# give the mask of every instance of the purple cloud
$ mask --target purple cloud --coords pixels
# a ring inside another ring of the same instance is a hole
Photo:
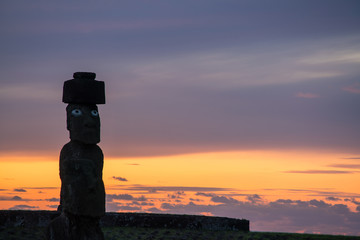
[[[355,83],[355,84],[341,88],[345,91],[356,94],[360,94],[360,83]]]
[[[279,199],[275,201],[275,203],[284,204],[290,204],[294,203],[294,201],[289,199]]]
[[[135,198],[131,195],[127,194],[108,194],[106,195],[106,199],[107,201],[120,200],[132,200]]]
[[[178,198],[174,199],[156,199],[151,201],[145,198],[143,202],[136,201],[134,196],[121,196],[118,198],[135,199],[125,204],[108,202],[109,209],[121,211],[126,208],[134,211],[160,213],[189,214],[200,214],[207,213],[216,216],[251,219],[251,230],[260,231],[268,231],[291,232],[304,231],[310,233],[314,233],[318,232],[332,234],[336,234],[345,233],[351,235],[360,235],[357,225],[360,220],[359,206],[356,207],[357,212],[350,211],[349,207],[343,204],[334,204],[330,202],[342,201],[339,197],[327,196],[326,198],[314,199],[307,201],[300,200],[282,199],[268,202],[257,194],[240,196],[247,196],[246,201],[241,201],[231,197],[231,194],[227,195],[219,195],[209,192],[196,192],[196,196],[208,198],[211,202],[201,199],[196,201],[191,197],[191,202],[187,202],[187,199]],[[325,196],[329,194],[338,195],[342,193],[324,192],[317,190],[293,189],[295,191],[302,191]],[[356,204],[359,202],[350,197],[347,201]],[[157,208],[153,207],[157,201],[161,203],[161,207]],[[203,203],[208,202],[208,204]]]
[[[187,196],[186,195],[184,191],[180,191],[176,192],[172,194],[168,194],[168,198],[175,199],[183,199],[182,195],[183,196]]]
[[[314,199],[309,201],[291,200],[284,200],[280,199],[276,201],[268,203],[255,204],[250,202],[229,202],[218,205],[200,205],[192,203],[186,204],[162,203],[161,208],[163,213],[194,214],[200,214],[203,212],[208,212],[216,216],[225,216],[229,217],[250,219],[251,225],[251,229],[255,231],[265,231],[288,232],[304,231],[308,233],[315,233],[336,234],[345,233],[351,235],[359,235],[358,224],[360,220],[360,212],[351,212],[346,205],[340,204],[328,204],[321,200]],[[158,208],[155,212],[159,212]]]
[[[321,200],[320,201],[315,199],[311,200],[309,202],[310,205],[318,207],[328,207],[332,205],[328,204]]]
[[[327,197],[326,200],[331,201],[341,201],[341,199],[337,197],[335,197],[329,196],[331,197]]]
[[[254,195],[249,195],[247,196],[247,200],[253,203],[257,203],[263,200],[262,199],[258,194],[252,194]]]
[[[212,197],[217,196],[215,194],[211,193],[207,193],[197,192],[195,195],[199,196]]]
[[[134,206],[128,205],[122,205],[121,203],[113,202],[107,202],[106,204],[106,208],[107,212],[127,211],[141,211],[142,209],[142,207],[137,204],[135,204],[133,203]]]
[[[140,201],[147,201],[147,198],[145,196],[141,196],[137,198],[132,196],[133,195],[127,194],[108,194],[106,195],[106,199],[108,202],[112,202],[114,200],[118,200],[133,201],[131,200]]]
[[[212,202],[219,203],[230,204],[234,203],[238,203],[239,201],[235,199],[230,197],[220,196],[213,196],[211,199]]]
[[[182,192],[169,193],[169,195],[180,196],[182,198],[149,199],[143,197],[136,197],[128,194],[108,195],[107,207],[107,211],[132,211],[162,213],[187,214],[201,214],[206,213],[215,216],[219,216],[250,219],[251,223],[251,229],[255,231],[267,231],[290,232],[304,231],[308,233],[318,233],[360,235],[358,228],[358,224],[360,220],[359,202],[354,196],[343,200],[356,205],[356,212],[350,210],[348,205],[336,203],[342,200],[338,197],[333,196],[346,196],[345,193],[326,191],[319,189],[314,190],[298,189],[284,189],[284,191],[290,191],[307,193],[320,196],[318,199],[312,199],[308,201],[289,199],[278,199],[273,201],[269,201],[257,194],[248,195],[244,194],[239,195],[246,196],[246,200],[242,201],[232,197],[235,193],[233,192],[227,195],[221,195],[210,192],[197,192],[193,193],[200,199],[186,198],[192,193]],[[124,200],[127,202],[113,202],[114,199]],[[153,207],[161,202],[161,207]]]

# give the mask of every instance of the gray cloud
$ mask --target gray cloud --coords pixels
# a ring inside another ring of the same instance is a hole
[[[106,208],[107,212],[127,211],[141,211],[142,209],[142,207],[137,204],[133,204],[136,206],[124,205],[120,204],[122,203],[111,202],[107,202],[106,204]]]
[[[111,202],[107,201],[106,204],[106,211],[109,212],[114,212],[119,211],[118,207],[118,203],[115,202]]]
[[[327,165],[330,167],[341,168],[356,169],[360,169],[360,164],[333,164],[331,165]]]
[[[202,214],[207,213],[215,216],[219,216],[239,218],[245,218],[251,220],[251,227],[253,231],[271,231],[288,232],[305,231],[311,233],[319,232],[333,234],[339,234],[340,230],[349,234],[358,235],[358,223],[360,218],[358,205],[357,212],[351,212],[347,205],[337,204],[346,194],[337,192],[325,191],[327,189],[283,189],[284,191],[301,192],[311,194],[317,194],[321,198],[315,198],[309,201],[286,199],[279,199],[269,202],[264,198],[257,194],[236,194],[235,190],[227,194],[216,194],[219,190],[223,191],[223,189],[214,188],[214,192],[209,191],[210,188],[200,188],[190,187],[186,188],[180,187],[172,187],[140,186],[134,185],[132,186],[123,186],[122,190],[140,192],[155,188],[159,188],[160,192],[168,192],[170,197],[165,199],[147,198],[143,196],[127,194],[107,194],[106,208],[108,212],[115,211],[129,211],[163,213],[190,214]],[[350,197],[351,194],[347,194],[349,197],[343,200],[353,204],[360,205],[356,197]],[[187,192],[194,192],[196,196],[203,199],[191,199],[188,203],[186,197],[191,194]],[[26,205],[16,205],[11,209],[32,209],[24,207]],[[246,201],[241,201],[231,196],[246,196]],[[58,201],[57,197],[45,201]],[[154,207],[157,203],[161,203],[161,208]],[[208,190],[204,192],[197,192],[193,190]]]
[[[8,197],[10,196],[0,196],[0,201],[27,201],[27,199],[23,199],[22,197],[18,196]]]
[[[158,192],[163,191],[168,192],[166,191],[177,192],[189,192],[187,191],[194,192],[200,191],[207,192],[226,191],[233,190],[229,188],[204,187],[197,187],[177,186],[149,186],[137,185],[133,185],[131,186],[125,186],[123,189],[134,191],[146,191],[150,193]]]
[[[126,181],[124,182],[129,181],[125,178],[113,176],[112,178],[119,181]]]
[[[285,173],[292,173],[309,174],[352,174],[355,172],[351,171],[347,171],[333,170],[294,170],[290,171],[285,171]]]
[[[279,199],[275,201],[275,203],[284,204],[289,204],[294,203],[294,201],[289,199]]]
[[[46,199],[46,201],[53,202],[60,202],[60,198],[49,198],[51,199]]]
[[[224,196],[213,196],[212,198],[211,196],[211,201],[217,203],[231,204],[232,203],[238,203],[239,201],[233,198]]]
[[[263,201],[262,197],[257,194],[253,194],[249,195],[245,194],[233,194],[235,193],[223,195],[218,195],[214,193],[205,193],[199,192],[194,195],[200,196],[209,197],[210,197],[212,202],[219,203],[227,204],[231,204],[240,203],[240,201],[230,196],[246,196],[246,199],[253,204],[260,203]]]
[[[332,197],[334,196],[346,198],[356,198],[360,197],[360,194],[356,193],[343,192],[339,191],[332,191],[332,189],[330,188],[327,188],[323,189],[262,189],[265,191],[282,191],[285,196],[288,192],[293,193],[300,193],[305,194],[309,196],[324,197]]]
[[[194,195],[200,196],[211,197],[217,196],[213,193],[207,193],[198,192]]]
[[[318,200],[312,199],[314,200],[310,200],[309,203],[311,205],[319,208],[322,207],[328,207],[332,205],[328,204],[321,200],[320,201]]]
[[[332,196],[328,197],[327,196],[326,200],[331,201],[341,201],[341,199],[337,197],[330,197]]]
[[[248,195],[246,198],[247,200],[253,203],[257,203],[262,201],[262,199],[258,194],[254,194],[252,195]]]
[[[132,203],[133,205],[144,206],[154,206],[154,203],[148,202],[143,202],[133,201]]]
[[[286,200],[280,199],[276,201],[268,203],[255,204],[250,202],[229,202],[225,204],[215,205],[199,205],[191,202],[188,204],[175,204],[163,203],[161,207],[163,212],[169,213],[190,214],[206,212],[214,214],[216,216],[230,216],[236,218],[241,218],[250,219],[252,231],[264,231],[289,232],[304,231],[308,233],[314,233],[318,232],[330,234],[337,234],[344,232],[350,235],[359,235],[359,231],[357,225],[360,218],[359,212],[351,212],[346,205],[338,204],[328,204],[323,201],[314,199],[309,201],[291,200]],[[159,213],[159,208],[154,210]]]
[[[192,202],[189,203],[185,205],[183,204],[177,204],[163,203],[161,206],[161,208],[168,212],[179,214],[185,214],[191,212],[196,214],[200,214],[202,212],[210,212],[211,206],[201,205],[196,204]]]
[[[184,191],[179,191],[177,192],[176,192],[172,194],[168,194],[168,198],[173,199],[183,199],[183,196],[187,196],[186,195]]]
[[[140,207],[126,206],[118,206],[119,211],[120,210],[127,211],[137,211],[142,209]]]
[[[17,188],[17,189],[12,190],[15,192],[27,192],[27,190],[21,188]]]
[[[33,199],[23,198],[19,196],[15,195],[16,196],[0,196],[0,201],[27,201],[25,202],[32,201],[43,201],[54,202],[58,202],[61,200],[58,198],[40,199]]]
[[[18,196],[15,196],[10,199],[14,201],[19,201],[24,200],[22,198]]]
[[[127,194],[107,194],[106,197],[106,199],[108,202],[112,202],[114,200],[120,200],[133,201],[131,200],[138,201],[147,201],[146,197],[144,196],[138,197],[138,198],[131,196],[133,195]]]
[[[132,200],[135,198],[131,195],[127,194],[107,194],[106,197],[107,201],[112,201],[116,199],[117,200]]]
[[[51,208],[56,209],[58,208],[58,205],[46,205]]]
[[[39,208],[38,206],[22,205],[16,205],[8,209],[11,210],[31,210]]]

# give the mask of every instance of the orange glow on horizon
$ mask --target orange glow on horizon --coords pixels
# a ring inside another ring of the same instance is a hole
[[[109,185],[116,184],[116,180],[110,178],[116,176],[126,177],[133,184],[177,186],[218,187],[231,188],[242,190],[283,189],[302,189],[331,188],[338,191],[356,193],[360,187],[353,182],[359,182],[359,175],[355,173],[353,174],[310,174],[290,173],[290,171],[300,170],[304,171],[317,169],[323,171],[335,169],[329,165],[337,163],[343,155],[307,153],[301,152],[250,151],[248,152],[225,152],[192,154],[167,157],[138,158],[124,159],[106,159],[104,170],[104,179]],[[130,165],[134,163],[139,165]]]
[[[280,199],[292,199],[309,200],[315,197],[326,198],[317,191],[340,193],[344,196],[355,194],[360,197],[359,186],[360,176],[356,171],[352,172],[348,169],[348,173],[335,173],[340,169],[330,166],[337,163],[355,163],[350,159],[342,159],[343,154],[305,152],[285,151],[245,151],[243,152],[220,152],[177,155],[173,156],[126,158],[105,158],[104,163],[103,178],[107,194],[127,194],[127,188],[133,186],[176,187],[184,187],[215,188],[224,189],[221,194],[233,194],[234,198],[240,200],[244,199],[246,194],[257,194],[265,197],[269,201]],[[33,203],[41,209],[49,209],[49,206],[55,207],[56,201],[44,203],[37,200],[31,201],[31,199],[47,199],[58,198],[61,184],[59,176],[58,163],[52,158],[41,157],[8,156],[0,157],[1,181],[0,189],[7,190],[0,193],[4,197],[10,198],[15,196],[19,196],[24,199],[26,203]],[[0,209],[6,209],[18,203],[12,201],[1,201]],[[138,195],[145,194],[149,197],[154,199],[159,196],[152,195],[147,192],[138,191]],[[324,173],[302,173],[309,170],[324,171]],[[26,192],[14,192],[14,189],[26,189]],[[119,177],[125,179],[121,182],[113,177]],[[166,194],[160,196],[166,199]],[[330,174],[332,170],[335,174]]]

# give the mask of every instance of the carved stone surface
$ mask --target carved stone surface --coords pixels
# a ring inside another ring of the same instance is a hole
[[[67,128],[70,133],[70,137],[71,141],[64,146],[61,151],[59,165],[61,182],[60,205],[58,209],[62,212],[60,216],[54,219],[49,225],[47,232],[47,238],[53,240],[71,240],[75,239],[100,240],[104,238],[99,225],[99,220],[105,213],[105,190],[102,178],[103,162],[103,154],[101,149],[96,144],[100,142],[100,119],[97,106],[94,104],[101,104],[105,103],[104,82],[94,80],[96,73],[76,72],[73,80],[69,80],[64,83],[63,102],[70,104],[66,107],[67,117]]]
[[[100,119],[97,106],[93,104],[87,104],[89,105],[81,104],[69,104],[66,109],[67,111],[67,128],[70,133],[70,139],[73,141],[78,141],[87,144],[96,144],[100,142]]]
[[[104,82],[95,80],[96,75],[95,73],[81,72],[77,72],[73,74],[74,79],[70,80],[64,82],[63,91],[63,103],[71,103],[92,104],[105,104],[105,95]]]
[[[98,219],[68,214],[63,212],[60,216],[51,221],[50,226],[52,227],[48,227],[46,234],[46,238],[50,240],[104,240],[104,236],[101,230]]]
[[[62,211],[77,215],[95,217],[100,217],[104,215],[105,211],[105,194],[104,185],[102,180],[103,158],[103,154],[100,148],[94,144],[85,144],[78,141],[71,141],[65,145],[61,151],[60,158],[60,176],[62,184],[61,189],[61,199]]]

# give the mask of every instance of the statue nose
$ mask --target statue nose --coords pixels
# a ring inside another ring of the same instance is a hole
[[[96,122],[95,119],[94,119],[90,116],[86,116],[84,123],[85,127],[94,127],[96,126]]]

